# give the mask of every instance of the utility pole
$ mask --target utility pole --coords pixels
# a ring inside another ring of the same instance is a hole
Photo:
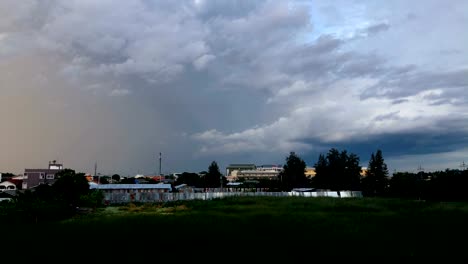
[[[162,162],[161,164],[162,158],[162,154],[160,151],[159,156],[159,176],[163,175],[161,174],[162,170],[161,166]]]
[[[97,176],[97,161],[95,162],[94,171],[94,176]],[[99,182],[99,177],[98,180],[98,185],[100,181]]]

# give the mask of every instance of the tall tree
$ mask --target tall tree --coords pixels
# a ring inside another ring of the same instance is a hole
[[[313,186],[317,188],[324,189],[328,187],[329,185],[329,177],[326,176],[329,175],[328,170],[328,162],[326,158],[323,154],[320,154],[317,163],[314,164],[316,175],[313,177],[312,182]]]
[[[304,187],[307,183],[306,179],[305,174],[306,163],[297,155],[292,151],[286,159],[286,163],[283,167],[283,171],[280,174],[281,185],[284,190],[290,190],[296,187]]]
[[[70,169],[66,169],[57,173],[56,176],[58,178],[52,186],[55,191],[59,197],[66,201],[70,205],[75,206],[79,202],[80,196],[88,194],[89,190],[89,185],[84,173],[75,173],[75,171]]]
[[[368,167],[366,173],[366,177],[362,180],[364,189],[364,193],[371,196],[375,196],[382,195],[385,193],[388,181],[388,169],[383,157],[382,152],[379,148],[376,153],[372,153],[369,162]]]
[[[359,190],[361,189],[360,182],[360,177],[362,169],[361,169],[359,157],[355,154],[352,153],[346,157],[345,166],[344,180],[343,189],[348,190]]]
[[[341,152],[337,149],[333,148],[328,151],[326,158],[323,154],[320,154],[317,163],[315,164],[316,174],[313,180],[313,186],[320,189],[343,190],[360,190],[360,178],[361,168],[359,164],[360,158],[355,154],[351,153],[349,154],[345,149]]]
[[[215,160],[210,165],[208,169],[208,173],[206,174],[204,178],[206,186],[206,187],[211,188],[217,188],[221,186],[221,179],[223,176],[220,172],[218,165]]]

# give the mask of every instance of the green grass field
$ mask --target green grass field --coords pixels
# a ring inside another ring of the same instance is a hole
[[[254,252],[257,257],[262,256],[266,258],[305,256],[312,258],[321,255],[378,255],[382,256],[405,255],[413,256],[439,255],[464,256],[467,244],[466,239],[468,232],[468,203],[435,203],[390,199],[368,199],[304,198],[295,197],[285,198],[264,197],[266,198],[243,197],[219,200],[182,202],[166,205],[133,205],[109,207],[101,209],[94,213],[80,216],[62,222],[24,225],[14,232],[22,243],[44,243],[44,241],[60,241],[65,244],[71,241],[81,241],[82,245],[99,245],[95,252],[135,249],[135,245],[139,245],[142,251],[149,246],[156,252],[177,249],[180,253],[188,250],[202,252],[221,252],[226,255],[249,256]]]

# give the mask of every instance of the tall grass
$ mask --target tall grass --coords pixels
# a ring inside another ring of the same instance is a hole
[[[208,246],[228,251],[233,249],[237,255],[253,251],[263,254],[289,256],[295,253],[317,255],[428,255],[461,254],[467,243],[459,239],[468,235],[468,203],[433,203],[393,199],[349,199],[286,197],[239,197],[208,201],[189,201],[160,204],[130,205],[106,208],[95,214],[82,216],[51,224],[22,226],[22,241],[43,237],[52,241],[76,240],[85,241],[92,239],[101,243],[119,243],[129,246],[133,240],[140,244],[189,245],[191,249],[203,250]]]

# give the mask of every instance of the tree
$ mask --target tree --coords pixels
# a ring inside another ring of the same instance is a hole
[[[176,185],[185,184],[190,185],[188,186],[203,187],[202,179],[201,178],[197,173],[193,173],[183,172],[183,173],[179,175],[179,176],[175,182]]]
[[[209,188],[216,188],[220,187],[221,183],[221,179],[222,175],[219,170],[218,163],[217,165],[216,161],[213,161],[209,167],[208,169],[208,173],[204,176],[205,184],[206,187]]]
[[[52,187],[58,196],[72,206],[76,206],[80,200],[80,196],[88,194],[89,190],[89,185],[84,173],[75,173],[75,171],[70,169],[66,169],[61,171],[56,174],[57,179]]]
[[[315,164],[316,174],[312,182],[314,187],[322,189],[341,190],[360,190],[360,178],[361,168],[359,164],[360,159],[355,153],[348,154],[345,149],[341,152],[337,149],[333,148],[328,151],[326,158],[323,154],[320,154],[317,163]]]
[[[372,153],[369,162],[367,171],[366,176],[362,181],[363,182],[364,194],[372,196],[376,196],[383,195],[386,191],[388,180],[388,169],[383,157],[382,152],[379,148],[376,153]]]
[[[361,189],[360,182],[360,177],[362,169],[361,169],[359,157],[355,154],[351,153],[346,158],[345,165],[345,169],[343,182],[343,186],[342,186],[344,190],[359,190]]]
[[[135,180],[137,180],[133,177],[126,177],[122,179],[121,179],[120,183],[123,184],[135,184]]]
[[[0,172],[1,177],[0,180],[0,181],[4,179],[8,179],[13,177],[16,176],[12,173],[6,172],[8,173],[2,173]]]
[[[296,187],[304,187],[307,183],[306,179],[305,174],[306,163],[297,155],[293,152],[290,152],[290,155],[286,159],[286,163],[283,167],[283,171],[279,175],[281,181],[282,189],[288,191]]]
[[[390,195],[400,198],[411,198],[413,199],[418,198],[421,182],[416,174],[407,172],[400,172],[393,174],[390,180]]]
[[[329,175],[328,168],[328,162],[326,158],[323,154],[320,154],[317,163],[314,165],[316,174],[314,178],[313,176],[312,182],[313,186],[317,187],[315,188],[325,189],[330,185],[329,181],[329,177],[326,176]]]
[[[121,178],[119,174],[115,174],[111,177],[113,181],[114,182],[119,182]]]
[[[101,176],[99,180],[99,183],[102,184],[109,184],[109,178],[111,177],[107,176]]]

